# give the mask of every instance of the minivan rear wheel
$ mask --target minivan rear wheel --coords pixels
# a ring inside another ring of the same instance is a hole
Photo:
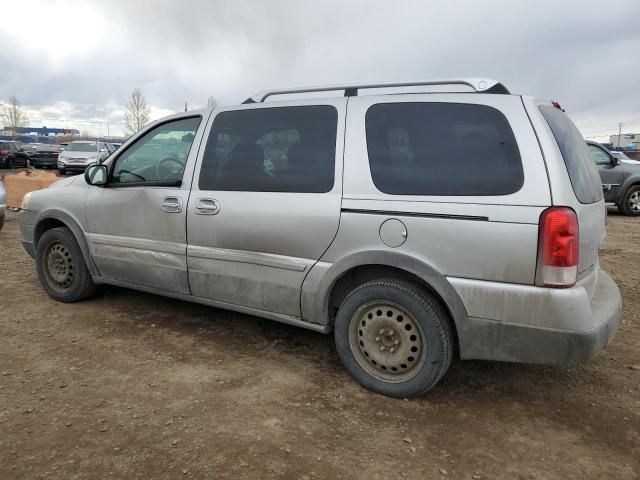
[[[403,398],[421,395],[435,386],[449,368],[453,353],[453,339],[448,316],[434,296],[412,285],[390,279],[371,281],[353,290],[345,299],[339,309],[335,320],[334,333],[337,351],[345,367],[356,380],[368,389],[390,396]]]
[[[640,185],[635,185],[630,187],[625,194],[621,207],[622,213],[628,216],[640,216]]]
[[[65,227],[59,227],[46,231],[36,245],[36,267],[39,280],[48,295],[55,300],[68,303],[78,301],[88,297],[94,293],[96,287],[92,280],[81,251],[71,231]]]

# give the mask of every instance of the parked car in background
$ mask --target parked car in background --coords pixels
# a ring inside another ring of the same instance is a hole
[[[36,151],[37,147],[41,145],[40,143],[22,143],[20,146],[21,149],[30,156],[30,155]]]
[[[616,151],[610,150],[611,155],[612,155],[619,159],[624,163],[635,164],[640,164],[640,161],[629,158],[624,152],[620,151]]]
[[[104,142],[88,141],[75,141],[68,144],[66,148],[59,154],[57,161],[58,170],[60,174],[64,174],[68,172],[80,172],[85,170],[88,165],[95,163],[99,163],[106,159],[111,154]]]
[[[623,152],[611,152],[598,142],[587,141],[588,148],[600,174],[605,201],[616,205],[621,213],[628,216],[640,216],[640,162],[636,162],[630,159],[622,159],[617,155]]]
[[[39,144],[30,154],[31,165],[36,168],[57,168],[58,157],[62,150],[62,149],[59,145],[51,144]]]
[[[240,105],[175,114],[147,125],[103,163],[90,166],[82,177],[68,178],[24,196],[21,228],[23,246],[32,257],[43,289],[56,301],[74,302],[90,296],[98,283],[113,284],[264,317],[334,335],[336,349],[347,371],[366,388],[400,398],[420,395],[434,386],[445,374],[453,358],[556,364],[575,363],[592,357],[612,340],[620,318],[621,298],[617,285],[599,266],[598,251],[605,237],[605,210],[600,178],[581,134],[561,108],[550,101],[510,94],[502,84],[488,78],[399,84],[357,85],[263,92]],[[410,93],[384,94],[382,89],[411,86]],[[306,99],[291,100],[286,94],[307,92]],[[312,98],[318,91],[333,92],[332,97]],[[373,94],[358,96],[362,88]]]
[[[2,179],[0,177],[0,230],[1,230],[4,224],[5,219],[6,203],[6,192],[3,185]]]
[[[29,157],[16,142],[10,141],[0,141],[0,168],[29,167]]]

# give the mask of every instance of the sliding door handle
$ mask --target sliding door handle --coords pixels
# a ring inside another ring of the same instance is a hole
[[[220,208],[219,204],[217,200],[204,198],[202,199],[198,199],[195,206],[196,210],[196,214],[201,215],[214,215],[220,212]]]

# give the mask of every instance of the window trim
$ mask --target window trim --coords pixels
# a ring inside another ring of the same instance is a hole
[[[189,157],[196,139],[198,130],[202,127],[203,116],[200,114],[193,114],[195,115],[181,116],[167,119],[151,125],[137,133],[137,137],[130,142],[125,148],[116,149],[117,154],[113,158],[113,161],[109,156],[105,161],[109,161],[107,183],[103,186],[106,188],[120,188],[145,186],[154,187],[182,187],[184,176]],[[200,118],[200,122],[194,134],[194,139],[189,150],[185,164],[185,171],[183,171],[183,178],[179,180],[163,181],[155,180],[120,183],[112,181],[112,175],[116,165],[119,160],[131,147],[135,145],[148,133],[157,128],[170,123],[194,118]]]
[[[473,103],[454,101],[450,102],[442,101],[387,101],[372,103],[366,107],[364,118],[364,124],[365,140],[364,145],[367,157],[366,161],[373,186],[379,194],[402,198],[414,197],[418,198],[423,197],[430,197],[441,198],[445,197],[458,198],[477,198],[506,197],[514,195],[522,191],[526,184],[525,171],[525,165],[523,161],[523,157],[516,133],[506,114],[499,108],[495,106],[482,103]],[[504,121],[509,129],[518,155],[521,178],[521,180],[517,187],[508,193],[497,193],[482,194],[474,193],[470,194],[466,193],[449,193],[445,194],[429,193],[392,193],[381,189],[375,179],[372,171],[371,158],[369,150],[369,136],[367,126],[367,119],[373,107],[381,105],[434,105],[434,104],[451,106],[456,105],[470,106],[484,108],[497,112]]]
[[[149,181],[132,182],[120,183],[108,183],[103,186],[106,188],[119,188],[138,187],[142,186],[157,187],[178,187],[182,186],[183,180],[173,180],[169,181],[159,180],[151,180]]]

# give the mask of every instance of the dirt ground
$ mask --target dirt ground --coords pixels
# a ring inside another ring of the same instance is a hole
[[[608,225],[609,237],[600,261],[622,288],[624,320],[611,346],[591,362],[574,367],[552,367],[483,362],[455,362],[443,380],[429,395],[410,401],[387,398],[362,389],[343,371],[330,337],[244,315],[118,288],[103,288],[95,298],[73,305],[52,302],[38,285],[33,262],[20,246],[18,216],[10,212],[0,236],[0,479],[83,479],[87,478],[160,479],[190,478],[383,479],[391,478],[512,479],[631,479],[640,477],[640,259],[640,219],[629,219],[611,212]]]

